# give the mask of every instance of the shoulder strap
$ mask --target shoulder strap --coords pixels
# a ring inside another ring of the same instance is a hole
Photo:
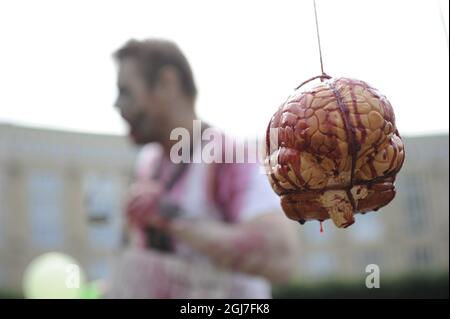
[[[211,204],[221,213],[223,220],[227,222],[231,222],[230,215],[227,211],[226,207],[224,205],[220,191],[220,176],[221,164],[217,163],[213,163],[208,165],[207,178],[206,189],[207,187],[207,197]]]

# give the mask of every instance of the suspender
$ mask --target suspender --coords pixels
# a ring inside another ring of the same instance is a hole
[[[175,168],[168,180],[163,185],[164,190],[162,196],[159,206],[160,215],[169,219],[173,218],[181,214],[181,210],[179,206],[167,200],[167,196],[176,184],[187,170],[189,163],[179,163]],[[146,231],[147,237],[147,246],[165,252],[173,251],[172,239],[165,233],[152,227],[148,227]],[[164,161],[164,154],[161,154],[156,171],[155,170],[151,179],[157,181],[161,179],[162,170]],[[193,145],[191,142],[190,153],[190,157],[192,160],[193,152]],[[204,129],[211,127],[206,124],[202,129],[202,134]],[[200,140],[200,148],[202,146]]]

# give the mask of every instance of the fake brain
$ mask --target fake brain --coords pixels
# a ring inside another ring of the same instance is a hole
[[[321,221],[331,218],[337,227],[346,227],[354,223],[354,214],[375,210],[388,204],[395,196],[394,180],[404,161],[404,146],[396,127],[392,106],[386,98],[375,89],[362,81],[346,78],[326,80],[307,90],[298,89],[282,104],[269,123],[266,138],[266,151],[265,164],[271,186],[280,197],[282,207],[287,216],[302,223],[309,220],[317,220]]]

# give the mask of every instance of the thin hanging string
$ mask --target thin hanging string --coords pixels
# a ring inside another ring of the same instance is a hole
[[[326,79],[330,79],[331,77],[324,72],[322,55],[321,46],[320,36],[319,32],[318,21],[316,5],[316,1],[314,0],[313,0],[316,28],[316,32],[318,43],[321,71],[321,75],[313,77],[305,81],[298,86],[297,85],[296,90],[300,89],[302,86],[316,79],[320,79],[321,83],[322,82]]]
[[[321,71],[322,75],[326,75],[324,71],[323,64],[322,53],[321,49],[321,45],[319,29],[317,13],[316,2],[317,1],[313,0],[314,6],[315,20],[316,28],[316,32],[318,43],[319,53],[320,59]],[[321,77],[321,81],[323,81],[323,80]]]

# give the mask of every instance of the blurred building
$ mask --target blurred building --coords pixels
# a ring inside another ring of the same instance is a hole
[[[87,271],[90,279],[96,279],[107,275],[109,260],[121,245],[123,199],[131,179],[136,152],[123,137],[77,133],[4,125],[0,125],[0,289],[10,289],[19,290],[24,269],[34,257],[48,251],[62,251],[75,257]],[[299,267],[301,279],[315,280],[320,277],[360,277],[365,275],[365,267],[369,264],[379,264],[381,274],[395,275],[409,272],[443,270],[448,272],[449,256],[449,142],[448,135],[405,138],[406,158],[404,166],[397,179],[397,196],[390,205],[376,212],[356,216],[356,224],[344,230],[335,228],[331,221],[324,222],[324,233],[319,233],[319,222],[311,222],[299,227],[301,257]]]
[[[108,269],[108,258],[120,247],[121,237],[121,210],[124,195],[132,174],[135,152],[123,137],[66,132],[5,125],[0,125],[0,290],[9,289],[19,290],[24,269],[34,257],[48,251],[60,251],[71,255],[76,258],[92,279],[102,277]]]

